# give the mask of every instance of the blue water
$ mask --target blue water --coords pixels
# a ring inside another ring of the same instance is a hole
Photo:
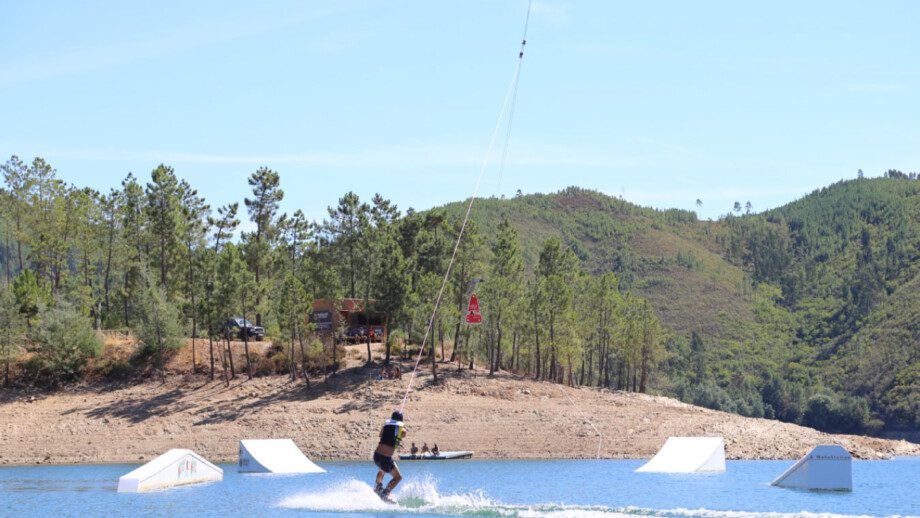
[[[688,475],[634,474],[641,461],[486,461],[400,462],[405,479],[394,494],[399,503],[394,506],[381,502],[369,487],[376,470],[369,462],[333,462],[320,464],[329,471],[320,475],[282,476],[237,474],[234,465],[225,465],[223,482],[141,494],[116,494],[117,478],[136,466],[114,465],[18,467],[0,469],[0,516],[221,516],[267,517],[272,516],[443,516],[447,515],[533,517],[627,516],[732,518],[869,515],[873,516],[920,515],[920,457],[886,461],[853,461],[854,492],[848,493],[792,491],[769,486],[770,481],[792,463],[788,461],[728,461],[725,474]]]

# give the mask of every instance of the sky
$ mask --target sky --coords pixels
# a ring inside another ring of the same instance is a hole
[[[248,196],[247,176],[263,165],[278,171],[286,195],[281,207],[320,220],[347,190],[369,199],[377,191],[404,208],[424,209],[471,195],[515,65],[528,4],[526,0],[262,2],[196,1],[0,1],[0,159],[44,157],[67,182],[108,192],[131,171],[145,181],[160,162],[171,166],[216,207]],[[655,207],[695,209],[712,219],[749,200],[756,211],[778,206],[841,179],[882,174],[885,170],[920,171],[920,37],[920,3],[907,1],[713,2],[533,0],[506,165],[500,176],[495,152],[486,166],[481,196],[557,191],[573,184]]]

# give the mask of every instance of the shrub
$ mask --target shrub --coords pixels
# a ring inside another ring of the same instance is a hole
[[[122,359],[109,357],[100,359],[95,365],[95,370],[96,374],[109,381],[119,381],[128,379],[135,369],[129,361]]]
[[[39,312],[45,307],[51,305],[52,301],[50,291],[46,286],[41,285],[32,270],[26,270],[17,276],[13,283],[13,291],[16,301],[19,305],[21,314],[28,320],[31,325],[36,325]]]
[[[250,362],[253,367],[253,374],[256,376],[266,376],[276,373],[274,360],[273,359],[275,355],[284,353],[274,352],[274,348],[271,348],[265,355],[252,351],[249,354],[249,358]]]
[[[102,348],[102,342],[92,328],[90,320],[87,316],[81,314],[62,300],[58,300],[56,305],[43,311],[38,315],[41,322],[35,331],[34,350],[42,372],[48,375],[52,384],[75,379],[89,358],[98,355]]]
[[[290,373],[290,368],[288,356],[282,350],[268,357],[269,370],[275,374]]]
[[[826,432],[849,433],[875,432],[879,431],[880,423],[871,418],[866,399],[847,396],[840,398],[833,394],[819,393],[809,398],[802,420],[803,424]]]
[[[183,345],[184,333],[180,314],[176,306],[168,302],[164,290],[158,286],[150,286],[146,291],[144,299],[141,305],[142,316],[138,332],[138,338],[142,344],[142,348],[137,352],[140,357],[155,355],[158,369],[163,377],[165,375],[164,362],[165,364],[164,354],[165,350],[178,350]]]

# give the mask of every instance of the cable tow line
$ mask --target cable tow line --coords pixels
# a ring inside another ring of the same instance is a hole
[[[404,409],[416,377],[422,354],[427,344],[442,298],[450,274],[467,224],[469,220],[473,204],[478,194],[485,170],[490,160],[495,143],[510,100],[512,107],[516,98],[518,80],[523,60],[532,1],[530,0],[528,4],[523,33],[517,62],[500,111],[498,119],[494,128],[471,196],[446,270],[436,298],[433,310],[426,329],[420,349],[399,408],[401,413]],[[505,150],[507,152],[507,140],[510,136],[510,119],[506,135]]]

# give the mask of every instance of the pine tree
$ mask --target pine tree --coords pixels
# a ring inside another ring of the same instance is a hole
[[[198,328],[198,308],[199,295],[205,286],[204,277],[201,273],[202,254],[205,248],[206,230],[205,223],[210,212],[210,208],[191,186],[183,180],[179,185],[181,209],[181,230],[187,272],[184,286],[185,312],[191,320],[192,342],[192,369],[195,374],[198,370],[196,352],[196,344]]]
[[[255,232],[246,236],[248,261],[255,278],[255,306],[259,309],[263,288],[263,275],[264,265],[270,252],[269,245],[275,234],[275,220],[279,205],[284,196],[284,192],[280,187],[280,178],[277,172],[262,166],[247,179],[253,193],[253,197],[244,200],[252,222],[257,226]],[[256,318],[256,325],[262,325],[262,314],[257,309]]]
[[[485,286],[488,296],[486,304],[492,309],[489,313],[489,319],[494,325],[496,331],[495,338],[494,354],[490,361],[490,375],[501,368],[503,339],[509,326],[505,319],[512,316],[511,309],[522,294],[522,278],[524,266],[517,234],[514,228],[505,217],[499,224],[497,238],[492,247],[492,258],[489,278]]]
[[[153,263],[159,273],[159,284],[171,292],[173,288],[171,274],[178,255],[181,240],[179,231],[182,219],[181,208],[181,193],[178,181],[172,168],[161,164],[151,172],[152,182],[147,184],[145,214],[150,223],[149,228],[151,242],[155,251],[152,255]]]
[[[333,246],[332,250],[338,258],[339,269],[342,273],[347,291],[346,297],[355,298],[357,293],[356,284],[359,268],[359,242],[362,224],[370,207],[360,202],[359,196],[352,192],[347,192],[339,201],[337,206],[328,208],[329,219],[323,222],[323,228],[326,238],[326,242]]]

